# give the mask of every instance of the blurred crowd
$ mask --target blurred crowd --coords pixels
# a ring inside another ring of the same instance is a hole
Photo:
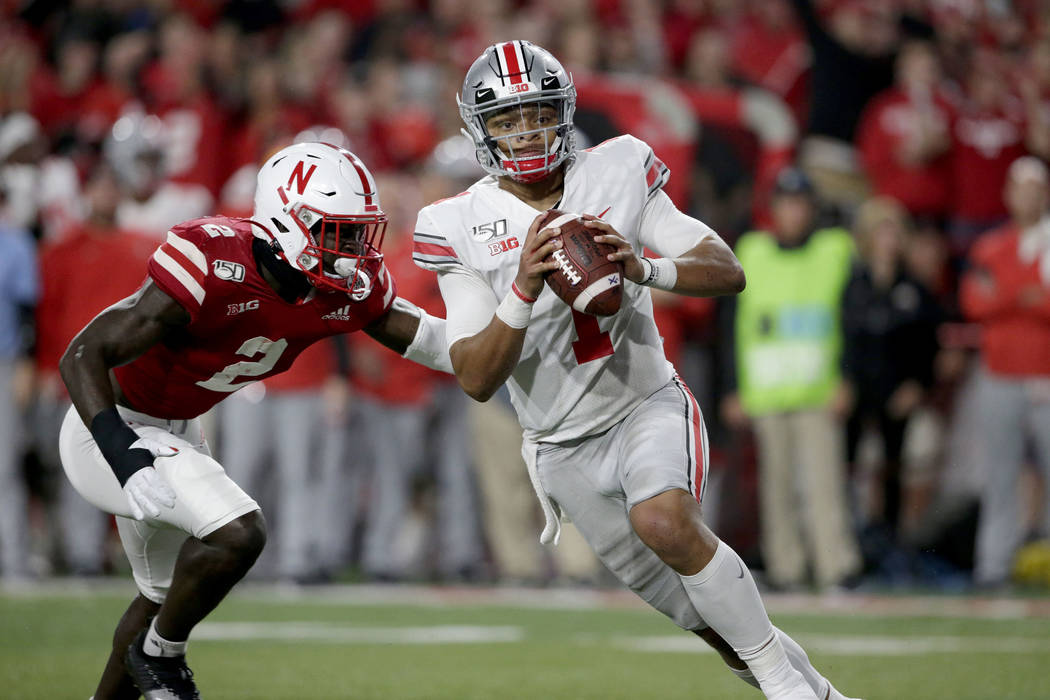
[[[576,122],[581,148],[625,132],[649,142],[673,173],[666,190],[679,207],[714,227],[737,250],[750,284],[740,298],[716,301],[653,292],[665,349],[706,408],[714,472],[704,506],[712,527],[759,568],[769,587],[835,589],[860,585],[1000,588],[1024,581],[1050,587],[1050,220],[1050,7],[1038,0],[341,0],[0,0],[0,575],[9,580],[55,574],[98,575],[115,567],[113,524],[69,488],[57,459],[57,433],[69,401],[57,372],[57,361],[76,332],[101,309],[134,291],[144,279],[146,260],[172,224],[210,214],[250,216],[256,168],[275,150],[294,141],[319,140],[347,146],[375,172],[390,225],[384,252],[402,294],[436,314],[444,313],[434,277],[411,264],[411,228],[422,205],[459,192],[481,175],[454,102],[465,70],[486,45],[515,37],[549,48],[572,72],[578,91]],[[450,378],[407,363],[364,337],[315,345],[288,373],[237,392],[209,416],[212,447],[229,474],[261,503],[271,526],[270,546],[252,575],[304,583],[356,575],[372,580],[602,582],[603,574],[585,546],[569,535],[553,553],[539,548],[536,505],[519,456],[520,434],[506,397],[473,405]]]

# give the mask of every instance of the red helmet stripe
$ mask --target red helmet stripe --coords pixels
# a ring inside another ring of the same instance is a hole
[[[375,206],[373,200],[374,192],[372,192],[365,170],[359,161],[354,157],[350,155],[347,151],[340,149],[342,153],[355,169],[361,181],[363,194],[365,198],[366,211],[373,211],[367,207]]]
[[[511,84],[518,84],[522,82],[523,67],[519,63],[515,45],[515,42],[507,42],[502,45],[503,54]]]

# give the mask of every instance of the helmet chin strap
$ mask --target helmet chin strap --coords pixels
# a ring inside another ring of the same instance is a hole
[[[362,301],[370,295],[373,286],[371,277],[357,259],[340,258],[335,261],[333,266],[337,277],[348,280],[348,292],[355,301]]]

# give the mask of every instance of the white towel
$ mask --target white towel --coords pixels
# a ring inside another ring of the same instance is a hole
[[[524,440],[522,448],[522,453],[527,469],[530,480],[541,506],[545,520],[544,528],[540,536],[540,542],[545,545],[552,543],[557,546],[560,536],[561,513],[557,503],[553,501],[543,488],[540,481],[536,464],[537,444],[528,440]]]

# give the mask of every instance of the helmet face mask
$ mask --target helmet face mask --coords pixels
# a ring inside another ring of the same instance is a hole
[[[346,217],[322,214],[309,231],[310,241],[299,256],[316,286],[321,286],[344,292],[348,291],[354,299],[359,301],[367,297],[372,285],[380,271],[383,256],[380,251],[387,223],[386,217]]]
[[[468,71],[458,103],[466,127],[463,131],[474,143],[478,161],[485,171],[498,176],[508,176],[519,182],[534,182],[545,178],[575,153],[575,138],[572,121],[575,108],[576,92],[571,77],[549,52],[526,41],[513,41],[491,46],[477,59]],[[501,129],[500,124],[505,117],[506,122]]]
[[[274,154],[261,168],[257,184],[253,220],[280,248],[279,257],[306,277],[316,289],[347,293],[356,301],[366,299],[381,272],[383,256],[380,251],[388,219],[380,207],[374,180],[360,159],[345,149],[322,143],[304,143],[290,146]]]

